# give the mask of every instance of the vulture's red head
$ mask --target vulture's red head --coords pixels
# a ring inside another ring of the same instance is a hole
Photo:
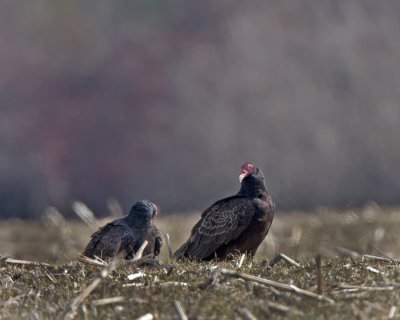
[[[239,177],[240,182],[242,182],[243,179],[249,175],[258,171],[257,167],[251,162],[245,162],[241,167],[241,169]]]

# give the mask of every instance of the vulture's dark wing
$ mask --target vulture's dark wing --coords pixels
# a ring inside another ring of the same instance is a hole
[[[226,244],[239,237],[242,232],[248,227],[255,213],[256,209],[250,198],[244,196],[236,195],[219,201],[215,203],[210,207],[204,211],[200,220],[193,228],[189,239],[175,254],[176,258],[188,257],[199,260],[207,258],[215,252],[221,245]]]
[[[93,258],[95,256],[107,258],[114,257],[122,251],[124,250],[126,255],[130,253],[133,249],[134,245],[134,235],[129,229],[124,222],[123,219],[119,219],[108,224],[101,228],[97,231],[91,236],[91,240],[84,250],[83,255]]]

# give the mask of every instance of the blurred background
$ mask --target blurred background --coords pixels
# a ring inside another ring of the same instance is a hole
[[[88,204],[99,216],[108,215],[107,200],[117,198],[125,211],[137,200],[147,198],[159,204],[163,213],[173,213],[204,209],[214,201],[237,191],[240,164],[251,159],[265,172],[269,189],[280,210],[310,210],[323,206],[346,208],[361,206],[372,201],[382,205],[398,205],[400,201],[400,106],[400,2],[367,0],[349,1],[320,0],[256,1],[251,3],[240,1],[151,0],[131,1],[78,1],[0,1],[0,217],[38,217],[49,204],[70,215],[72,201],[78,199]]]

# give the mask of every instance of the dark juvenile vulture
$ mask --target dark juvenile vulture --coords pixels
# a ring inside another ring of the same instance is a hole
[[[194,260],[229,259],[236,255],[244,253],[249,255],[254,256],[259,246],[266,236],[273,220],[275,206],[266,189],[264,175],[252,162],[247,162],[242,165],[239,178],[242,186],[236,195],[218,201],[202,213],[201,218],[193,228],[189,238],[175,253],[175,257],[178,259],[186,258]]]
[[[155,217],[158,213],[158,209],[155,204],[147,200],[143,200],[134,204],[127,216],[113,221],[101,228],[96,232],[92,234],[91,238],[82,255],[93,258],[95,256],[102,258],[112,258],[119,255],[127,259],[132,258],[145,240],[149,242],[142,255],[146,256],[149,255],[153,257],[158,255],[162,244],[162,240],[160,232],[152,222]]]

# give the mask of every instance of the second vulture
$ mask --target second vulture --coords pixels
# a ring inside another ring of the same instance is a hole
[[[251,162],[247,162],[242,165],[239,178],[241,183],[241,188],[237,194],[216,202],[202,213],[201,218],[195,225],[192,230],[189,239],[177,250],[174,255],[177,259],[187,258],[193,260],[199,260],[207,261],[213,259],[229,259],[243,253],[254,256],[259,246],[266,236],[272,223],[275,207],[273,200],[269,195],[266,188],[264,174]]]
[[[83,255],[92,258],[96,256],[103,258],[113,258],[120,255],[126,259],[131,259],[146,239],[148,243],[142,255],[153,257],[159,255],[162,242],[161,234],[158,229],[153,223],[154,218],[158,215],[158,207],[153,203],[147,200],[142,200],[134,204],[127,216],[113,221],[107,224],[91,235],[91,239],[84,250]]]

